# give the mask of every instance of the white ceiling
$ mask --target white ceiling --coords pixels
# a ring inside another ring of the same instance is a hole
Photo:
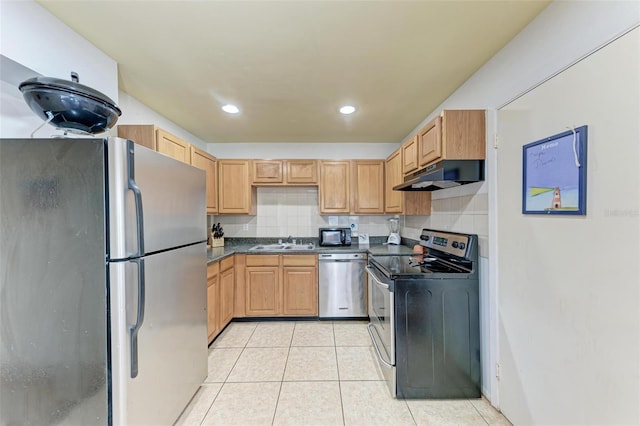
[[[550,2],[546,0],[456,1],[179,1],[90,1],[46,0],[40,4],[119,63],[119,88],[206,142],[399,142],[443,101],[533,19]],[[222,112],[220,106],[226,103],[238,104],[242,112],[234,116]],[[354,104],[358,110],[350,117],[336,112],[342,104]]]

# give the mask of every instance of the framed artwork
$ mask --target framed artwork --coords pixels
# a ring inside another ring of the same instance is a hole
[[[586,215],[586,178],[587,156],[587,126],[585,125],[528,144],[523,146],[523,177],[522,200],[522,214],[529,214]]]

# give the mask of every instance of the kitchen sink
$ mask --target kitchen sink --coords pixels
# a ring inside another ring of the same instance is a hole
[[[312,250],[316,247],[312,243],[306,244],[299,244],[284,243],[280,244],[267,244],[257,245],[250,248],[249,251],[267,251],[290,250],[294,251],[299,250]]]
[[[293,245],[288,245],[283,249],[288,250],[311,250],[315,248],[313,244],[306,244],[300,245],[302,244],[294,244],[296,245],[291,244]]]

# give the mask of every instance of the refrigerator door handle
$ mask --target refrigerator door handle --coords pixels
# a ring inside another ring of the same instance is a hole
[[[141,191],[135,181],[134,152],[134,142],[127,139],[127,172],[128,188],[132,191],[134,195],[136,215],[136,228],[137,252],[133,254],[131,261],[136,263],[138,268],[138,301],[136,321],[130,328],[131,372],[131,378],[135,378],[138,373],[138,333],[144,320],[145,300],[145,269],[144,258],[140,257],[145,254],[144,245],[144,233],[143,210],[142,196]]]
[[[135,378],[138,373],[138,332],[140,329],[144,320],[145,308],[145,267],[144,258],[131,259],[131,261],[136,263],[138,268],[138,277],[137,281],[138,285],[138,301],[136,323],[130,327],[130,350],[131,378]]]
[[[128,188],[133,192],[134,196],[136,212],[137,242],[137,252],[131,256],[134,257],[138,257],[144,255],[144,234],[143,211],[142,196],[141,191],[135,181],[134,164],[134,142],[130,140],[127,140],[127,160]]]

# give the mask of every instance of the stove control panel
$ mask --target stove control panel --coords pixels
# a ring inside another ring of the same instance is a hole
[[[467,257],[467,253],[469,246],[470,237],[467,235],[455,233],[450,233],[439,231],[423,229],[420,238],[420,244],[425,247],[438,250],[460,257]]]

